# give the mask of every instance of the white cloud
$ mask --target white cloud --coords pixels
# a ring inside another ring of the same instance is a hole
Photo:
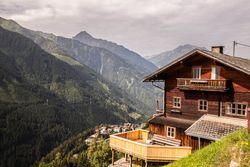
[[[244,0],[231,1],[223,0],[125,0],[72,0],[68,1],[52,0],[21,0],[4,0],[0,2],[0,14],[5,17],[14,19],[24,26],[29,28],[53,33],[70,37],[82,30],[87,30],[94,36],[108,39],[121,44],[144,55],[148,55],[174,48],[178,45],[188,43],[194,44],[207,47],[214,44],[224,44],[230,49],[232,40],[238,40],[239,42],[250,43],[249,31],[250,27],[250,0]],[[248,52],[241,52],[247,56]]]
[[[38,19],[48,19],[55,16],[55,10],[53,8],[49,7],[42,7],[44,8],[32,9],[28,9],[23,12],[24,13],[18,14],[14,14],[10,16],[11,19],[19,21],[32,21]]]

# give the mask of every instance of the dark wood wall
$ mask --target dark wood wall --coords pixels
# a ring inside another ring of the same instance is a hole
[[[150,123],[149,126],[149,131],[155,134],[162,135],[162,136],[166,136],[166,127],[164,125],[158,124],[154,124]]]
[[[188,146],[192,147],[193,150],[197,150],[199,147],[198,142],[198,138],[185,135],[185,132],[183,132],[187,129],[180,128],[176,128],[176,137],[174,138],[181,140],[181,145],[184,146]],[[167,125],[151,124],[150,123],[149,128],[150,132],[156,134],[164,136],[166,136],[166,129]],[[205,139],[200,139],[200,144],[201,148],[211,143],[212,141]]]
[[[168,71],[165,82],[166,84],[166,107],[168,113],[173,107],[173,96],[177,96],[181,97],[181,108],[180,110],[182,113],[200,115],[200,116],[207,113],[217,115],[219,111],[220,103],[222,106],[222,114],[225,115],[234,117],[247,118],[243,116],[237,116],[227,115],[225,112],[225,106],[226,102],[246,102],[250,105],[250,76],[243,73],[234,69],[215,62],[207,58],[200,58],[195,60],[187,62],[183,62]],[[216,65],[221,67],[221,70],[219,79],[227,79],[232,81],[232,86],[230,91],[226,92],[218,92],[186,90],[185,91],[177,89],[177,82],[176,78],[192,78],[192,66],[197,66],[197,65],[201,66],[202,70],[201,79],[211,79],[211,67]],[[198,111],[198,99],[204,99],[208,100],[208,111],[206,112]]]
[[[237,116],[229,115],[225,112],[225,108],[226,102],[248,102],[248,109],[250,112],[250,76],[243,73],[232,68],[197,54],[192,57],[188,60],[183,60],[177,65],[168,69],[166,73],[160,74],[167,79],[165,79],[165,83],[166,111],[170,113],[173,108],[173,96],[181,97],[181,109],[179,109],[182,114],[193,116],[201,116],[204,114],[211,114],[218,115],[220,111],[223,116],[225,116],[242,118],[246,119],[246,116]],[[211,66],[219,66],[221,67],[219,79],[224,79],[231,80],[231,84],[230,91],[224,92],[201,91],[191,90],[185,90],[185,91],[177,89],[177,82],[176,78],[192,78],[192,66],[201,66],[202,69],[201,74],[201,79],[211,79]],[[185,129],[180,128],[176,128],[176,138],[182,140],[182,145],[187,146],[191,146],[194,150],[198,149],[198,138],[185,135]],[[167,123],[164,125],[150,124],[149,128],[151,132],[165,136],[166,136],[166,129]],[[208,111],[198,111],[198,99],[204,99],[208,100]],[[204,139],[200,140],[201,147],[208,145],[212,141]],[[250,122],[249,127],[250,129]]]

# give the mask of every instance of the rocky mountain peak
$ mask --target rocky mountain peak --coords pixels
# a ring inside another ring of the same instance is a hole
[[[93,37],[86,31],[82,31],[80,32],[76,35],[72,38],[81,39],[93,39]]]

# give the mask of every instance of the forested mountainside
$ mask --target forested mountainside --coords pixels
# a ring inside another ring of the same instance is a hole
[[[91,131],[93,134],[93,130],[90,130],[83,132],[76,135],[66,140],[57,147],[53,149],[50,153],[45,156],[39,161],[35,164],[35,166],[42,167],[77,167],[107,167],[110,163],[111,165],[111,150],[109,146],[109,141],[101,138],[100,137],[98,141],[94,140],[88,145],[85,142],[85,140],[90,133]],[[116,152],[116,157],[120,155],[121,157],[121,154],[117,153]]]
[[[174,49],[169,51],[163,52],[159,54],[154,55],[149,57],[148,60],[150,61],[160,68],[161,67],[168,64],[182,56],[192,50],[196,48],[200,48],[200,47],[193,45],[187,44],[185,45],[181,45]],[[204,47],[203,49],[205,49]]]
[[[0,148],[1,152],[0,161],[0,166],[7,167],[17,166],[21,167],[25,167],[30,165],[39,159],[64,140],[73,135],[101,123],[119,123],[127,121],[131,122],[136,121],[133,116],[141,115],[142,120],[144,116],[143,109],[144,105],[137,100],[131,97],[120,89],[112,85],[90,68],[69,57],[62,61],[43,50],[31,40],[17,33],[6,30],[0,27],[0,112]]]
[[[100,74],[106,79],[127,92],[128,94],[144,103],[144,104],[148,110],[143,110],[147,113],[151,113],[154,112],[155,99],[162,97],[161,93],[158,89],[153,87],[150,83],[142,83],[143,78],[148,74],[157,68],[157,67],[148,62],[137,54],[126,49],[125,48],[121,49],[121,46],[111,45],[111,49],[103,46],[104,48],[92,46],[87,45],[79,41],[74,39],[61,37],[46,33],[29,30],[22,27],[12,20],[7,20],[0,17],[0,25],[6,29],[20,33],[27,37],[31,39],[39,45],[45,50],[55,56],[62,59],[69,57],[73,58],[81,63],[86,65]],[[127,55],[121,56],[124,52]],[[114,49],[117,47],[119,49]]]

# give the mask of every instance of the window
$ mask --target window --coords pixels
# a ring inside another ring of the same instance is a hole
[[[198,100],[198,111],[207,111],[208,109],[208,101],[206,100]]]
[[[247,103],[241,103],[235,102],[233,103],[226,103],[226,113],[229,114],[233,115],[246,116],[247,112],[247,105],[248,107]]]
[[[213,68],[212,66],[211,75],[211,79],[215,80],[218,79],[219,79],[220,73],[220,67],[216,66],[214,66]]]
[[[181,97],[173,97],[173,108],[181,108]]]
[[[193,69],[193,78],[196,79],[200,79],[201,77],[200,78],[201,74],[201,67],[193,67],[192,71]]]
[[[173,127],[167,126],[167,137],[175,138],[175,131],[176,131],[175,127]]]

